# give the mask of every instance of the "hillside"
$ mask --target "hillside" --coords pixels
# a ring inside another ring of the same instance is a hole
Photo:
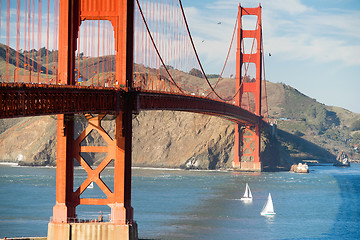
[[[347,110],[342,108],[324,105],[309,97],[301,93],[295,89],[287,85],[279,83],[278,84],[268,83],[267,85],[268,91],[269,115],[272,119],[270,121],[277,122],[278,128],[285,132],[290,133],[329,151],[336,156],[342,149],[350,155],[352,159],[360,159],[360,152],[354,149],[360,142],[360,138],[359,129],[352,126],[360,120],[360,114],[353,113]],[[286,143],[290,152],[296,155],[298,150],[297,144],[291,143]]]
[[[272,138],[267,131],[263,132],[262,145],[262,158],[267,170],[282,169],[287,169],[293,161],[297,162],[306,159],[313,159],[322,162],[332,162],[339,151],[344,150],[349,153],[352,159],[360,159],[359,150],[355,150],[355,146],[360,143],[360,114],[356,114],[341,108],[326,106],[304,95],[295,89],[284,84],[267,82],[269,113],[272,122],[277,123],[278,129],[277,138]],[[178,112],[149,111],[141,113],[134,118],[133,161],[134,166],[171,167],[182,167],[189,161],[196,159],[200,169],[208,169],[229,168],[233,159],[234,129],[234,124],[221,118],[197,114]],[[56,116],[50,116],[12,119],[0,120],[0,161],[12,161],[30,165],[56,165]],[[179,78],[180,83],[196,80],[198,88],[202,89],[206,85],[201,76],[196,76],[171,68],[170,71]],[[146,74],[157,81],[155,73],[164,71],[148,68],[144,72],[144,66],[135,64],[135,81],[141,83]],[[234,95],[234,79],[223,79],[216,89],[225,97]],[[102,141],[99,135],[91,134],[87,139],[88,144],[98,143]],[[10,74],[15,70],[14,59],[15,51],[11,49]],[[103,157],[98,154],[94,154],[88,160],[96,164]],[[3,51],[0,55],[0,74],[4,73],[4,56]],[[81,116],[77,116],[79,122],[76,132],[83,128],[85,124]],[[104,121],[103,125],[113,132],[113,121]],[[99,79],[106,79],[111,72],[102,72],[100,67]],[[94,63],[88,67],[97,68],[97,61],[90,61]],[[38,52],[43,55],[46,51],[33,51],[35,57]],[[108,56],[100,60],[99,64],[104,60],[113,58],[113,56]],[[83,61],[89,61],[84,57],[79,64],[82,70]],[[83,82],[91,82],[95,75],[88,79]],[[159,81],[169,82],[169,79],[163,78]],[[210,82],[216,82],[214,77]]]

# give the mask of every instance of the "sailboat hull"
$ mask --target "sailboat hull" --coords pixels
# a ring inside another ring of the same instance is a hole
[[[252,198],[248,197],[243,197],[239,200],[244,201],[252,201]]]
[[[265,213],[261,213],[262,216],[272,216],[277,214],[275,212],[271,213],[267,213],[269,212]]]

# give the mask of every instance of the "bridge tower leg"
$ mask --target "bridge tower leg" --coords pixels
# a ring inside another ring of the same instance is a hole
[[[100,122],[107,113],[95,115],[84,114],[89,123],[85,130],[74,140],[74,114],[59,114],[57,122],[57,159],[56,182],[56,204],[53,209],[53,217],[48,228],[48,239],[53,240],[84,239],[96,239],[100,240],[107,239],[137,239],[137,226],[133,219],[133,209],[131,205],[131,170],[132,136],[132,98],[127,98],[123,107],[118,109],[115,118],[115,136],[113,140],[102,127]],[[75,53],[77,46],[78,33],[81,22],[87,20],[108,20],[112,23],[114,30],[116,57],[116,79],[118,83],[117,87],[131,90],[133,86],[133,38],[134,16],[134,2],[129,0],[108,0],[105,5],[102,1],[94,0],[79,1],[65,0],[59,0],[59,57],[58,78],[60,84],[74,85]],[[100,222],[78,223],[75,209],[79,205],[108,205],[111,209],[111,222]],[[84,152],[107,153],[105,159],[94,170],[82,156]],[[81,144],[91,131],[97,131],[106,142],[108,146],[85,146]],[[87,178],[74,192],[74,159],[78,162],[88,174]],[[82,194],[91,182],[96,183],[106,196],[106,198],[80,198]],[[114,186],[112,190],[101,179],[100,174],[113,159],[114,165]]]
[[[235,100],[236,104],[255,113],[256,115],[261,116],[261,105],[262,59],[262,43],[261,6],[255,8],[244,8],[239,6],[237,40],[237,49],[236,60],[237,64],[236,79],[236,86],[241,89]],[[262,165],[260,159],[260,143],[261,141],[260,122],[252,126],[248,125],[243,127],[239,124],[235,124],[235,146],[233,168],[248,171],[262,171]],[[256,29],[252,30],[246,30],[242,28],[242,17],[246,15],[253,15],[257,16],[257,20]],[[254,64],[256,69],[256,78],[251,80],[248,76],[247,71],[249,63]],[[250,53],[245,53],[244,44],[244,39],[251,39],[253,43]],[[256,107],[252,106],[249,96],[251,96]]]

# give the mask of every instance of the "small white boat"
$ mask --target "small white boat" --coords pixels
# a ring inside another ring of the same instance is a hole
[[[269,193],[267,201],[264,206],[262,212],[261,210],[261,215],[264,216],[271,215],[275,215],[276,213],[274,211],[273,203],[272,201],[271,194]]]
[[[248,185],[248,183],[246,183],[246,187],[243,197],[240,199],[243,201],[251,201],[252,199],[252,194],[250,189]]]
[[[87,188],[94,188],[93,182],[91,182],[88,186]]]

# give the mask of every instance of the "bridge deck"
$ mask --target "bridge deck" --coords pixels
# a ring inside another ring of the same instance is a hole
[[[112,88],[101,88],[77,86],[13,83],[0,83],[0,118],[6,118],[73,113],[104,113],[113,114],[117,113],[123,109],[125,101],[129,96],[133,99],[133,109],[137,112],[144,110],[159,110],[182,111],[193,112],[219,116],[234,122],[248,124],[256,124],[261,121],[261,117],[234,105],[219,101],[201,97],[149,91],[132,91],[128,92]]]

